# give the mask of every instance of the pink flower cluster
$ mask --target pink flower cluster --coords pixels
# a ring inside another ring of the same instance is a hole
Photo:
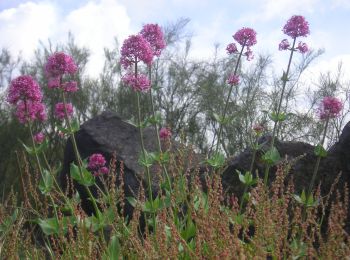
[[[78,91],[78,89],[77,82],[75,81],[69,81],[63,84],[63,90],[66,92],[74,92]]]
[[[18,101],[22,100],[26,100],[34,102],[41,102],[42,98],[42,95],[39,84],[30,76],[26,75],[22,76],[20,76],[11,81],[11,82],[8,93],[7,100],[10,104],[15,105]]]
[[[243,47],[241,48],[247,47],[247,51],[242,54],[247,58],[248,61],[252,60],[254,56],[252,51],[250,47],[256,44],[257,42],[256,37],[256,33],[253,29],[249,28],[243,28],[239,30],[233,35],[233,38]],[[237,47],[235,43],[230,43],[226,48],[227,53],[229,54],[233,54],[238,52]]]
[[[279,45],[279,49],[280,51],[283,50],[287,50],[290,46],[290,44],[288,40],[287,39],[283,39]]]
[[[78,68],[74,61],[72,57],[62,52],[56,52],[48,58],[48,60],[45,66],[45,71],[48,78],[48,87],[51,88],[62,88],[64,91],[69,92],[73,92],[77,91],[76,82],[72,81],[70,83],[70,87],[66,88],[61,82],[63,75],[68,74],[72,75],[73,74],[77,72]],[[75,87],[72,87],[72,84],[75,84]]]
[[[45,109],[46,108],[44,104],[40,102],[36,102],[23,100],[18,102],[17,105],[15,114],[18,119],[20,123],[24,124],[35,121],[35,120],[44,121],[47,119],[47,115]]]
[[[20,76],[11,81],[10,86],[8,92],[7,101],[12,105],[16,106],[16,110],[15,114],[19,121],[24,124],[36,120],[43,121],[47,119],[45,110],[45,106],[42,102],[42,95],[39,84],[30,76],[24,75],[25,76]]]
[[[287,22],[283,29],[283,32],[287,35],[291,37],[295,40],[298,37],[305,37],[310,33],[309,29],[309,25],[308,23],[303,16],[301,16],[293,15]],[[299,51],[300,53],[304,53],[308,52],[309,49],[306,43],[300,42],[299,42],[298,46],[294,48],[293,47],[293,51]],[[279,45],[279,50],[292,50],[292,48],[290,48],[290,44],[287,39],[283,39]]]
[[[245,46],[250,47],[256,44],[257,43],[256,36],[256,31],[250,28],[242,28],[233,35],[233,37],[241,46]]]
[[[107,167],[105,166],[106,162],[106,161],[103,155],[98,153],[94,153],[96,154],[92,154],[89,158],[88,169],[93,172],[94,177],[95,176],[99,176],[101,174],[107,174],[109,171]]]
[[[40,144],[44,141],[45,137],[45,136],[42,132],[38,132],[40,133],[35,134],[33,138],[34,138],[35,143]]]
[[[171,131],[170,128],[166,127],[162,127],[159,132],[159,137],[164,140],[166,140],[170,138],[172,134],[171,135]]]
[[[307,53],[309,49],[308,48],[307,44],[305,43],[299,42],[297,48],[296,46],[297,51],[298,49],[300,53]]]
[[[159,25],[157,24],[147,24],[143,26],[143,28],[140,33],[144,38],[145,39],[150,43],[153,53],[154,56],[160,56],[160,55],[162,51],[166,46],[163,33]]]
[[[238,52],[237,47],[235,43],[231,43],[227,45],[226,50],[228,54],[233,54]]]
[[[321,102],[319,109],[319,115],[321,120],[338,117],[340,113],[343,107],[343,106],[342,102],[338,99],[337,98],[328,96],[329,97],[324,97],[322,101]]]
[[[303,16],[295,15],[288,20],[286,24],[283,28],[283,32],[294,39],[298,37],[305,37],[310,33],[309,29],[309,25],[308,23]]]
[[[141,35],[132,35],[124,41],[124,42],[121,49],[121,59],[120,61],[123,67],[126,69],[137,63],[141,61],[148,65],[152,64],[153,56],[153,51],[151,46],[149,42]]]
[[[73,107],[71,103],[63,104],[65,103],[60,102],[55,105],[55,117],[61,120],[63,120],[65,117],[65,113],[67,112],[68,117],[71,117],[73,113]]]
[[[76,73],[78,68],[74,61],[72,57],[62,52],[56,52],[48,58],[47,62],[45,66],[45,71],[48,77],[53,78],[60,77],[64,75],[65,74],[72,74]]]
[[[144,74],[139,74],[136,76],[132,73],[128,73],[122,77],[122,81],[127,85],[131,87],[134,91],[147,92],[150,88],[150,82],[147,76],[143,75]]]
[[[238,85],[240,81],[239,76],[237,75],[231,74],[228,79],[227,82],[228,84],[233,85]]]

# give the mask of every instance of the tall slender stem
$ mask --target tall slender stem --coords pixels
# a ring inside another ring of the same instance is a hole
[[[36,160],[39,170],[42,180],[45,181],[42,168],[40,162],[37,152],[36,146],[32,129],[31,121],[27,124],[29,125],[29,129],[31,137],[32,145],[33,147]],[[52,197],[50,193],[48,193],[48,196],[51,202],[53,207],[56,220],[58,223],[58,214],[56,208],[56,206]]]
[[[296,38],[294,38],[288,63],[286,72],[284,74],[283,72],[282,81],[282,90],[276,112],[276,115],[279,116],[281,109],[284,94],[288,78],[289,70],[290,72],[291,63],[295,49]],[[278,136],[278,132],[280,127],[280,123],[282,123],[278,120],[275,120],[273,129],[272,138],[270,146],[271,150],[274,146],[276,136]],[[266,186],[267,184],[270,167],[270,165],[267,165],[265,169],[264,182]]]
[[[158,147],[158,149],[161,154],[163,153],[162,149],[161,144],[159,133],[159,127],[156,121],[155,121],[154,126]],[[152,115],[154,119],[156,118],[155,110],[154,106],[154,102],[152,92],[152,88],[151,86],[149,93],[151,105]],[[171,181],[169,175],[165,166],[164,163],[161,162],[162,167],[167,179],[168,185],[170,192],[172,192]],[[148,66],[148,73],[150,82],[152,82],[151,79],[151,66]],[[152,84],[151,85],[152,87]]]
[[[81,177],[82,177],[82,168],[83,166],[81,158],[77,145],[74,134],[72,131],[72,127],[71,125],[69,116],[66,107],[66,103],[65,94],[62,90],[62,95],[64,106],[64,110],[65,116],[69,131],[71,133],[70,135],[73,145],[73,149],[75,153],[76,158],[78,165],[79,172]],[[101,213],[96,203],[95,199],[90,190],[88,186],[84,185],[83,185],[92,203],[97,216],[99,218],[101,217]]]
[[[314,169],[311,181],[308,189],[307,196],[307,201],[312,192],[312,191],[316,177],[319,167],[321,159],[321,158],[320,154],[317,158],[316,164]],[[320,145],[323,147],[327,131],[327,130],[329,123],[329,117],[327,117],[325,124],[325,126],[322,139]]]
[[[224,121],[226,116],[228,106],[230,98],[231,98],[231,94],[233,90],[234,85],[232,83],[226,100],[224,109],[222,117],[222,121]],[[233,75],[236,75],[238,70],[239,65],[242,55],[245,45],[246,44],[243,44],[237,60]],[[220,141],[221,136],[223,128],[223,124],[221,123],[220,123],[218,135],[217,139],[217,143],[215,152],[217,153],[219,149]],[[214,137],[215,139],[215,136]]]
[[[140,95],[136,90],[137,106],[138,114],[137,112],[138,120],[139,135],[140,141],[142,154],[144,159],[146,159],[146,152],[143,139],[143,133],[141,125],[141,112],[140,99]],[[149,167],[145,166],[147,177],[149,198],[152,208],[152,212],[153,210],[153,202],[152,185]],[[154,232],[156,229],[156,223],[155,214],[154,211],[152,214],[153,224]],[[135,66],[135,78],[137,78],[138,70],[137,65],[137,61],[136,59]]]

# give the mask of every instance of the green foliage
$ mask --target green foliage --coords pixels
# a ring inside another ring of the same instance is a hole
[[[315,147],[314,152],[314,154],[319,157],[323,157],[321,158],[327,157],[327,152],[321,144],[319,144]]]
[[[205,161],[212,167],[216,169],[223,167],[225,163],[225,157],[222,153],[218,152],[215,152],[210,158]]]
[[[280,155],[276,147],[273,147],[266,151],[262,157],[263,160],[266,164],[271,166],[274,165],[280,161],[281,159]]]

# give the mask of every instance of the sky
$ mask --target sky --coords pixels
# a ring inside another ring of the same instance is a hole
[[[313,49],[323,48],[325,52],[310,68],[307,72],[308,77],[317,78],[320,72],[335,71],[339,62],[342,61],[345,77],[350,79],[350,29],[350,0],[240,0],[101,0],[0,0],[0,48],[7,48],[14,54],[22,53],[26,59],[30,59],[39,45],[39,40],[47,44],[49,38],[53,44],[65,43],[69,32],[74,34],[77,45],[91,49],[91,55],[86,72],[96,77],[103,67],[103,47],[113,48],[115,36],[120,43],[130,35],[138,33],[145,23],[156,23],[163,25],[173,22],[182,17],[191,19],[187,29],[193,34],[191,56],[197,59],[203,59],[213,57],[215,43],[220,45],[219,55],[225,55],[225,46],[233,41],[232,36],[235,32],[243,27],[250,27],[257,31],[257,45],[253,47],[254,53],[272,54],[274,68],[278,69],[286,65],[288,58],[287,52],[278,52],[278,45],[281,40],[288,37],[282,33],[282,29],[287,20],[293,15],[303,15],[310,24],[310,35],[306,38],[301,39]]]

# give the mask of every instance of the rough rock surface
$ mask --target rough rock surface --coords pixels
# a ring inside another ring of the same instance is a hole
[[[124,121],[113,112],[107,111],[85,122],[80,128],[75,136],[79,152],[83,159],[88,157],[94,153],[100,153],[104,155],[107,161],[110,161],[115,151],[117,162],[123,161],[124,165],[124,173],[125,195],[131,196],[138,191],[140,185],[140,181],[145,181],[142,167],[138,164],[138,160],[141,149],[139,133],[136,127]],[[69,169],[70,165],[75,159],[74,151],[70,140],[68,140],[65,150],[63,168],[59,176],[60,186],[66,187],[67,174],[69,177]],[[144,142],[147,151],[156,151],[155,135],[153,129],[148,128],[144,130]],[[85,211],[90,214],[93,212],[93,206],[84,198],[88,197],[84,189],[80,185],[74,184],[79,192],[82,199],[82,206]],[[127,206],[126,210],[126,214],[131,214],[132,208]],[[153,190],[157,191],[157,185],[154,185]],[[93,189],[93,193],[97,192]]]

